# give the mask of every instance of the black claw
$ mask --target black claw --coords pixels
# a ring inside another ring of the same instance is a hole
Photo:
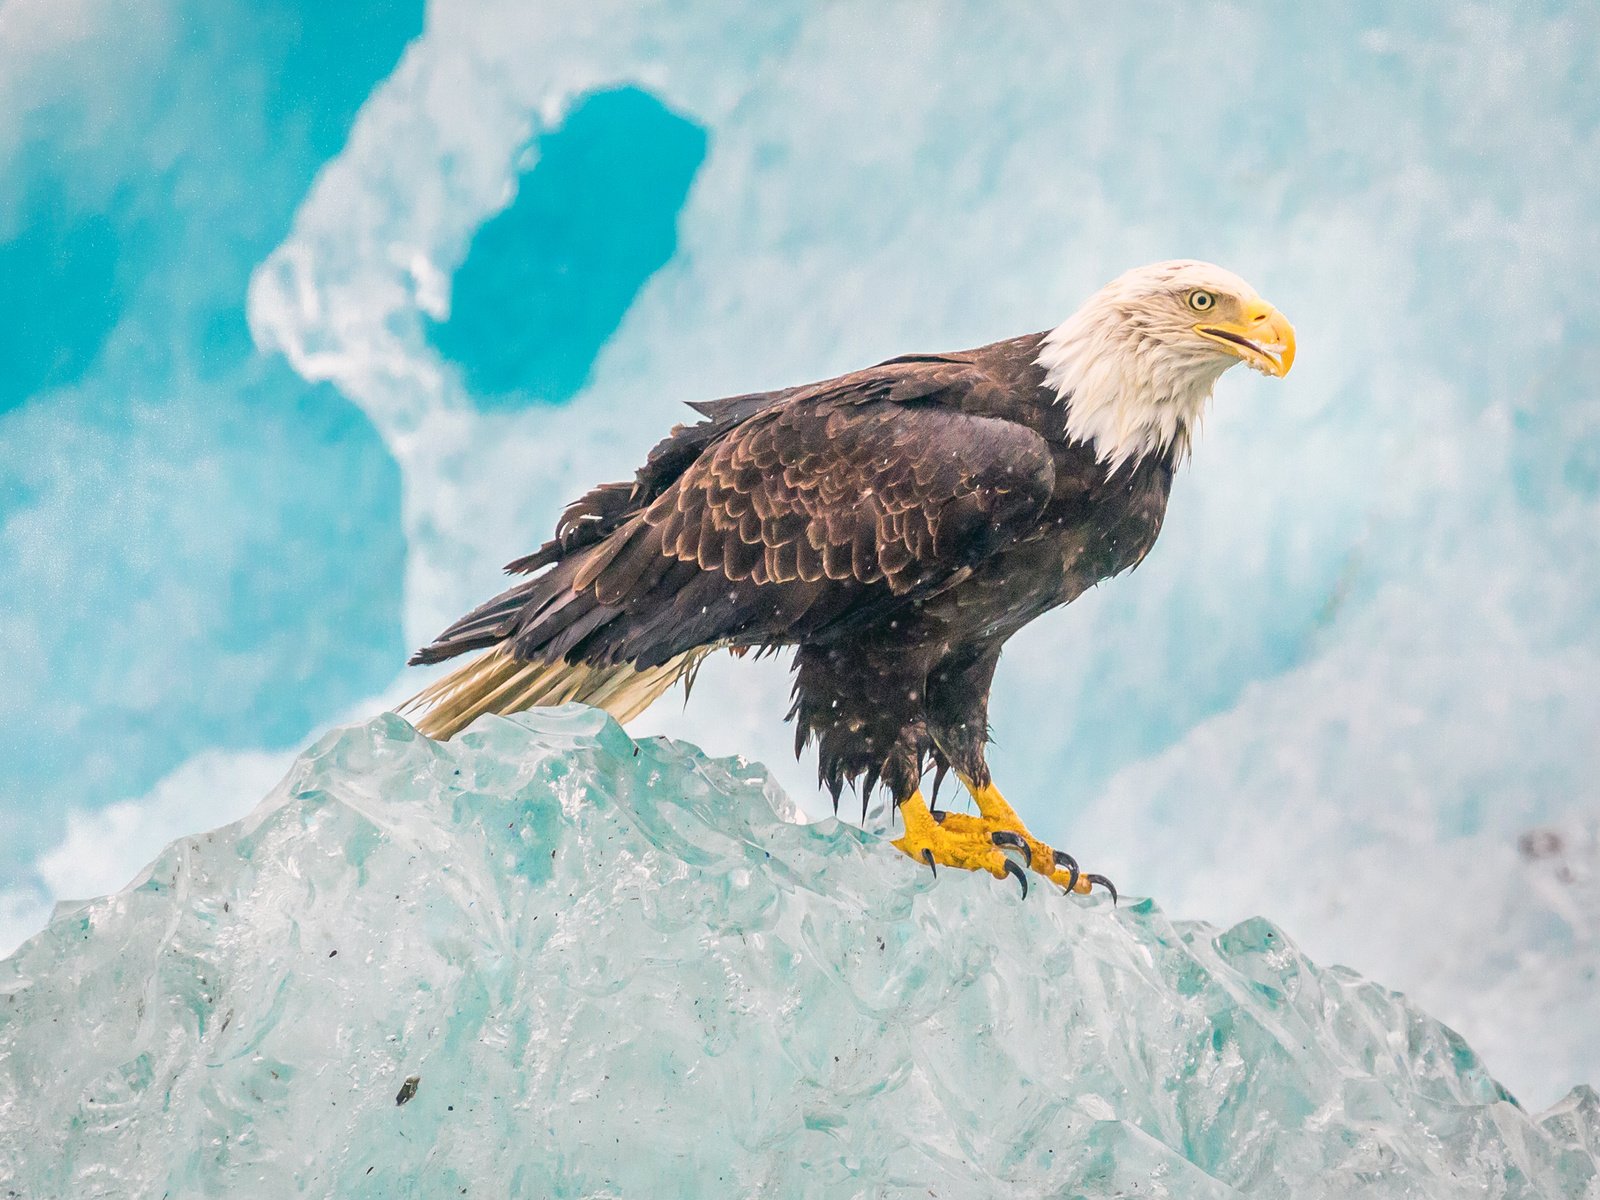
[[[1079,867],[1076,861],[1071,855],[1059,850],[1054,850],[1054,864],[1057,869],[1066,868],[1071,873],[1067,889],[1070,892],[1074,890],[1080,874]]]
[[[1007,830],[998,830],[991,833],[991,842],[998,847],[1010,847],[1020,850],[1031,857],[1031,850],[1025,838],[1013,831]]]
[[[929,867],[935,879],[937,878],[937,870],[933,854],[930,848],[925,848],[922,853],[922,857]]]
[[[930,810],[930,814],[936,822],[942,825],[948,813],[944,810]]]
[[[1109,879],[1102,875],[1096,874],[1090,874],[1086,876],[1091,885],[1097,884],[1109,891],[1112,897],[1114,906],[1118,903],[1118,895],[1116,887]]]
[[[1004,868],[1006,873],[1017,879],[1021,887],[1022,897],[1026,899],[1028,891],[1028,882],[1026,874],[1015,861],[1007,857]]]

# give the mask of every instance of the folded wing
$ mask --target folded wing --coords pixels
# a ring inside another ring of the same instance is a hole
[[[795,389],[730,416],[705,407],[710,420],[678,431],[658,448],[634,485],[604,485],[569,510],[557,540],[512,567],[541,571],[457,622],[417,658],[428,662],[486,646],[515,661],[654,671],[715,645],[777,646],[842,632],[950,583],[1035,522],[1052,495],[1055,474],[1049,448],[1039,435],[1015,422],[965,411],[961,403],[986,382],[972,366],[938,360],[885,365],[814,389]],[[663,462],[671,464],[671,476],[646,474]]]

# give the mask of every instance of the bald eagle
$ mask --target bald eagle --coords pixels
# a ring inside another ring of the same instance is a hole
[[[1207,262],[1171,261],[1135,269],[1111,282],[1056,328],[960,352],[906,355],[828,381],[695,404],[701,420],[672,429],[629,482],[602,484],[565,509],[550,541],[506,569],[530,577],[461,618],[411,660],[423,664],[483,652],[414,697],[423,733],[445,739],[481,715],[582,700],[629,720],[719,647],[737,652],[792,649],[797,753],[813,740],[834,806],[848,783],[866,796],[881,784],[896,802],[905,830],[893,844],[916,860],[1017,878],[1026,895],[1029,870],[1079,894],[1110,883],[1031,835],[995,786],[986,762],[988,696],[1003,644],[1027,623],[1142,561],[1159,534],[1174,472],[1188,454],[1194,429],[1221,373],[1239,362],[1276,377],[1288,373],[1296,350],[1292,326],[1241,278]],[[976,802],[979,816],[931,811],[919,788],[927,770],[954,772]]]

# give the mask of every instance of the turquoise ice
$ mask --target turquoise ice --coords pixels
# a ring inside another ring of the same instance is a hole
[[[434,345],[460,370],[476,404],[489,408],[533,402],[568,402],[581,389],[598,354],[614,333],[643,284],[675,255],[677,217],[706,151],[706,131],[637,87],[592,92],[579,100],[561,123],[528,146],[529,165],[520,175],[512,203],[481,226],[451,282],[451,306],[447,321],[430,321]],[[532,327],[543,331],[536,339],[526,335]]]
[[[1309,961],[1280,929],[1258,918],[1225,930],[1171,919],[1147,899],[1113,906],[953,871],[934,879],[877,838],[832,821],[803,826],[761,768],[660,740],[632,741],[604,715],[575,706],[510,720],[486,719],[452,745],[432,744],[392,715],[328,733],[244,821],[174,843],[124,892],[65,909],[0,970],[0,1188],[25,1196],[528,1196],[1006,1196],[1579,1198],[1600,1190],[1600,1099],[1582,1087],[1541,1116],[1519,1107],[1456,1034],[1381,985]]]

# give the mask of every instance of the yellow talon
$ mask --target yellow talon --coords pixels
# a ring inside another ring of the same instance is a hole
[[[919,791],[900,803],[900,812],[905,824],[905,834],[891,843],[917,861],[969,870],[984,870],[1002,879],[1008,874],[1007,865],[1013,861],[991,841],[986,831],[970,830],[953,825],[954,817],[947,815],[943,825],[934,818]]]
[[[963,777],[962,781],[978,805],[981,817],[946,812],[935,818],[918,790],[899,805],[906,832],[892,844],[914,859],[928,864],[987,871],[1000,879],[1012,874],[1028,890],[1017,859],[1007,852],[1008,848],[1021,857],[1021,863],[1065,890],[1085,896],[1098,881],[1116,896],[1115,888],[1102,876],[1081,873],[1073,859],[1031,836],[1016,813],[992,783],[980,787]]]
[[[1021,824],[1005,825],[986,817],[974,817],[956,813],[944,815],[943,826],[950,830],[970,837],[992,840],[994,833],[1012,833],[1025,844],[1028,855],[1028,867],[1064,889],[1083,895],[1088,895],[1093,887],[1089,877],[1070,866],[1061,864],[1053,848],[1033,837]]]

